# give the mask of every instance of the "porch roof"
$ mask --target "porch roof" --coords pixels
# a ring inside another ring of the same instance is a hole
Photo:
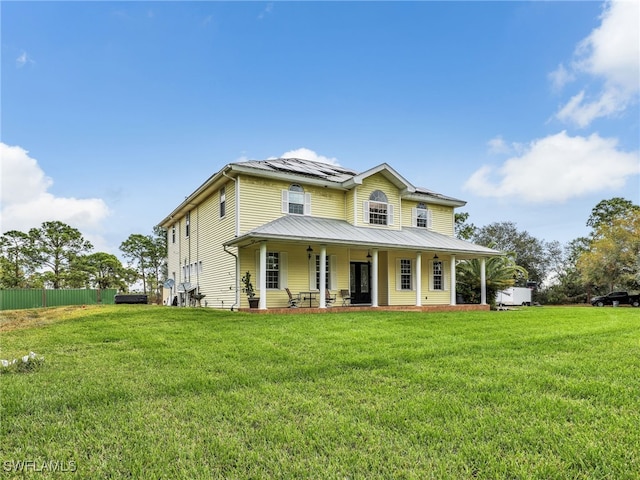
[[[246,246],[264,240],[275,240],[289,242],[316,243],[338,245],[354,245],[366,248],[405,249],[459,254],[467,256],[492,256],[501,255],[499,251],[422,228],[412,227],[404,227],[400,230],[395,230],[371,227],[356,227],[343,220],[295,215],[286,215],[256,228],[224,244],[228,246]]]

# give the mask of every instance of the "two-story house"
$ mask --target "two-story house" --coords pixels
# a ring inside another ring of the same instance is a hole
[[[457,260],[478,258],[484,267],[484,259],[501,253],[454,237],[454,208],[464,206],[465,202],[414,185],[386,163],[360,173],[338,166],[305,160],[281,159],[230,163],[208,179],[159,223],[168,234],[168,282],[164,301],[181,305],[193,298],[202,298],[201,303],[210,307],[236,309],[250,306],[242,292],[241,278],[250,271],[260,309],[288,307],[290,292],[302,298],[301,306],[327,307],[327,290],[340,301],[345,292],[351,305],[402,306],[456,305],[455,277]]]

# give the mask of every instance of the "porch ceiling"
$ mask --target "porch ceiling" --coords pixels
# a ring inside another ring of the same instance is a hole
[[[367,248],[404,249],[441,252],[474,257],[486,257],[500,255],[499,251],[431,231],[424,228],[405,227],[401,230],[394,230],[371,227],[356,227],[343,220],[312,217],[297,215],[287,215],[259,227],[224,244],[226,245],[243,247],[264,240],[275,240],[287,242],[317,243],[339,245],[353,245]]]

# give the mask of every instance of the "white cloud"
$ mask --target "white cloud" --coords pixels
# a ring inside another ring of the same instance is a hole
[[[554,90],[560,90],[567,84],[575,80],[575,74],[566,69],[564,65],[561,63],[556,70],[548,74],[548,76],[552,83]]]
[[[562,65],[549,75],[555,87],[562,86],[579,73],[584,73],[603,81],[602,89],[590,96],[583,90],[571,98],[567,104],[560,108],[556,116],[562,121],[574,123],[581,127],[586,127],[597,118],[610,116],[623,111],[637,101],[640,88],[640,2],[636,0],[611,0],[605,3],[600,26],[594,29],[589,36],[579,43],[574,54],[571,72],[565,70]]]
[[[303,147],[295,150],[288,151],[282,154],[279,158],[296,158],[308,160],[325,163],[338,166],[339,164],[336,158],[331,158],[323,156],[318,154],[312,150]]]
[[[271,13],[273,10],[274,5],[273,2],[269,2],[259,15],[258,14],[258,19],[260,20],[264,19],[267,15]]]
[[[464,189],[483,197],[506,197],[519,199],[532,203],[543,203],[560,202],[592,193],[621,188],[630,177],[640,174],[640,157],[638,152],[624,152],[617,149],[617,140],[613,138],[602,138],[597,133],[586,137],[578,136],[572,137],[563,132],[533,141],[524,150],[522,154],[508,159],[497,169],[485,165],[475,172],[465,183]]]
[[[506,154],[519,153],[523,151],[523,145],[519,143],[515,142],[507,143],[500,134],[487,142],[488,152],[490,154]]]
[[[490,153],[494,154],[509,153],[511,150],[502,137],[503,136],[497,136],[487,142],[487,145]]]
[[[28,55],[26,51],[22,51],[22,52],[16,59],[16,64],[18,68],[21,68],[28,64],[33,64],[35,63],[32,58]]]
[[[81,231],[86,238],[96,237],[97,233],[102,230],[102,223],[108,216],[110,212],[105,202],[100,198],[79,199],[71,197],[57,197],[48,191],[54,181],[44,173],[37,161],[29,156],[27,151],[18,146],[10,146],[0,142],[0,152],[2,176],[2,182],[0,210],[2,220],[1,233],[11,230],[27,231],[31,228],[38,227],[45,221],[62,221]]]

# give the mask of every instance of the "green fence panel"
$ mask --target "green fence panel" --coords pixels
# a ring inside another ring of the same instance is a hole
[[[43,307],[44,291],[39,289],[12,289],[10,290],[0,290],[0,310],[8,310]]]
[[[115,304],[115,295],[117,294],[117,290],[115,289],[102,289],[104,290],[100,290],[100,299],[101,299],[100,303],[103,304],[111,305]]]
[[[9,290],[0,290],[0,310],[5,310],[76,305],[114,304],[114,298],[117,292],[117,289],[62,289],[58,290],[48,289],[11,289]]]
[[[91,305],[97,303],[96,290],[76,289],[66,289],[62,290],[46,290],[46,306],[49,307],[71,305]]]

